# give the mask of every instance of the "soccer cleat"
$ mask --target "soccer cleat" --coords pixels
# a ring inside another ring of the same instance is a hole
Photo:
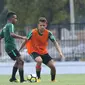
[[[8,81],[12,82],[16,82],[16,83],[20,82],[19,79],[15,79],[17,78],[13,79],[12,78]]]
[[[41,82],[41,79],[37,79],[37,82]]]
[[[22,81],[19,82],[21,83],[26,83],[27,81],[26,80],[22,80]]]
[[[56,82],[56,80],[51,80],[52,82]]]

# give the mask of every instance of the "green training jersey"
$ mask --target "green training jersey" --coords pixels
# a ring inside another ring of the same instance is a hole
[[[7,23],[2,30],[0,34],[0,37],[3,38],[4,38],[5,46],[5,48],[6,52],[10,52],[15,49],[16,49],[15,39],[10,35],[10,33],[14,33],[14,25],[11,23]]]

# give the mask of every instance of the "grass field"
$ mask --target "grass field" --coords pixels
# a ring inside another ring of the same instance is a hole
[[[71,74],[59,75],[59,73],[56,77],[56,80],[59,82],[51,82],[50,79],[50,75],[41,75],[41,79],[42,77],[41,82],[37,83],[32,83],[28,82],[24,83],[13,83],[9,82],[10,75],[0,75],[0,85],[85,85],[85,74]],[[17,75],[17,77],[18,77],[18,76]]]

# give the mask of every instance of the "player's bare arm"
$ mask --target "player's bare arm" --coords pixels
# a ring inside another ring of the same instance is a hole
[[[2,39],[0,36],[0,41]]]
[[[49,31],[49,39],[54,43],[55,47],[59,53],[59,54],[62,60],[63,59],[64,60],[65,59],[60,47],[53,34],[51,34],[53,33]]]
[[[55,41],[53,42],[57,50],[62,58],[64,58],[64,56],[59,45],[57,41]]]
[[[14,33],[10,33],[10,35],[14,38],[22,39],[27,40],[27,38],[23,36],[18,35]]]
[[[20,52],[21,50],[25,45],[27,41],[26,39],[22,44],[19,50]]]
[[[26,39],[22,44],[19,50],[19,51],[24,47],[28,40],[30,40],[32,36],[32,32],[31,30],[28,34]]]

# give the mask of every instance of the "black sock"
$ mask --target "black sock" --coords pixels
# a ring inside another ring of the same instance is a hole
[[[13,67],[12,74],[12,79],[15,79],[15,76],[18,68],[17,67]]]
[[[40,77],[40,71],[36,71],[36,73],[39,80]]]
[[[24,80],[24,73],[23,69],[19,69],[20,81],[21,82],[25,81]]]
[[[51,74],[51,79],[52,81],[55,80],[55,74]]]

